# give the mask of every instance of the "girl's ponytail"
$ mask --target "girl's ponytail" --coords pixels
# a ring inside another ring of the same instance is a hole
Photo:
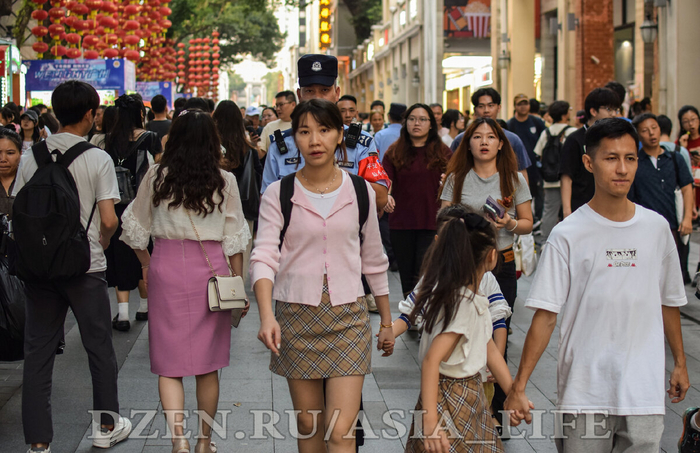
[[[413,323],[417,315],[422,314],[425,323],[424,328],[429,334],[442,315],[442,331],[448,326],[456,314],[460,302],[463,288],[476,284],[479,267],[486,257],[489,251],[496,248],[496,229],[482,216],[463,205],[456,204],[442,209],[438,214],[438,236],[426,253],[421,272],[422,280],[410,318]]]

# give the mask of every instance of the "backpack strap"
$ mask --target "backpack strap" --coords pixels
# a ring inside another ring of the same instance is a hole
[[[38,168],[40,168],[52,162],[51,154],[49,150],[45,140],[42,141],[32,146],[32,152],[36,161]]]
[[[369,197],[365,181],[362,177],[352,174],[348,174],[351,178],[358,201],[359,223],[359,232],[360,244],[362,245],[364,237],[363,236],[362,229],[368,218],[369,212]]]
[[[287,230],[290,222],[292,209],[293,205],[291,199],[294,193],[294,185],[295,173],[291,173],[281,179],[280,193],[279,197],[280,201],[281,210],[283,217],[283,226],[280,232],[279,250],[281,249],[284,239]]]
[[[60,163],[66,167],[69,167],[76,158],[89,149],[96,148],[96,146],[86,141],[81,141],[70,148],[64,153],[59,155],[56,162]]]
[[[566,131],[572,126],[565,126],[567,127],[563,128],[561,132],[560,132],[557,137],[561,142],[561,138],[565,135]]]

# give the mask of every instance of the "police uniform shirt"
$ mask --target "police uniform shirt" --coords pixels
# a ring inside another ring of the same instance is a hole
[[[362,131],[355,148],[346,147],[347,153],[347,160],[338,163],[339,167],[349,172],[360,176],[371,183],[378,183],[388,187],[389,179],[379,161],[379,157],[373,137],[366,132]],[[261,194],[273,182],[281,179],[285,176],[295,172],[304,167],[304,160],[298,150],[292,134],[292,128],[281,133],[288,151],[285,155],[281,155],[274,136],[270,136],[270,145],[267,155],[263,175]]]

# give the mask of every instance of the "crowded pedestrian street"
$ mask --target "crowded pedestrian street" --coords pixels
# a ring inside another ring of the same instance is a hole
[[[269,371],[269,351],[255,338],[260,324],[254,302],[250,313],[233,332],[231,343],[231,366],[221,371],[221,392],[217,422],[223,425],[214,438],[222,452],[283,453],[296,451],[296,442],[290,435],[287,411],[293,409],[285,380]],[[403,453],[410,423],[409,411],[415,408],[415,398],[420,388],[420,366],[418,360],[419,332],[411,332],[398,340],[394,355],[384,359],[377,351],[373,352],[372,374],[367,376],[363,387],[364,415],[376,437],[367,439],[360,451],[371,453]],[[150,453],[169,452],[171,443],[166,430],[157,388],[157,377],[150,372],[148,353],[148,330],[145,322],[134,324],[130,332],[115,332],[114,343],[119,365],[120,413],[130,415],[135,428],[128,441],[112,447],[115,453]],[[54,373],[53,408],[56,432],[60,433],[52,447],[52,452],[92,452],[90,418],[86,410],[92,397],[87,359],[74,318],[70,315],[66,322],[66,348],[63,355],[57,357]],[[535,425],[512,428],[513,439],[503,443],[507,453],[533,452],[544,453],[557,451],[552,440],[556,399],[557,334],[556,332],[528,385],[528,394],[538,410],[547,411],[542,415],[538,438],[533,438]],[[678,439],[682,429],[682,415],[686,407],[700,405],[700,304],[695,300],[693,288],[688,287],[689,304],[682,309],[682,322],[691,386],[683,404],[666,404],[665,426],[660,452],[676,452]],[[24,444],[21,422],[21,391],[22,363],[0,363],[0,452],[22,451]],[[512,324],[513,334],[509,338],[509,368],[514,375],[533,312],[523,307],[523,299],[529,292],[530,276],[519,279],[519,295]],[[397,306],[401,296],[398,273],[390,273],[390,297],[393,318],[399,316]],[[185,380],[185,408],[190,411],[196,409],[194,378]],[[700,251],[700,239],[692,243],[691,254],[695,257]],[[268,415],[272,410],[280,415],[279,422],[272,424]],[[670,356],[667,360],[667,372],[673,368]],[[388,424],[387,411],[395,411]],[[116,310],[116,302],[112,296],[112,307]],[[197,424],[196,416],[192,415],[192,423]],[[139,297],[134,291],[130,297]]]

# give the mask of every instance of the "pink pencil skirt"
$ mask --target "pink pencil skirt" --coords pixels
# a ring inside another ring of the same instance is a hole
[[[212,274],[198,242],[189,240],[169,240],[156,238],[148,274],[149,310],[149,348],[152,372],[160,376],[179,377],[205,374],[229,366],[231,333],[230,312],[211,312],[208,307],[207,292],[208,281]],[[212,241],[202,241],[217,275],[228,275],[228,269],[220,242]]]

